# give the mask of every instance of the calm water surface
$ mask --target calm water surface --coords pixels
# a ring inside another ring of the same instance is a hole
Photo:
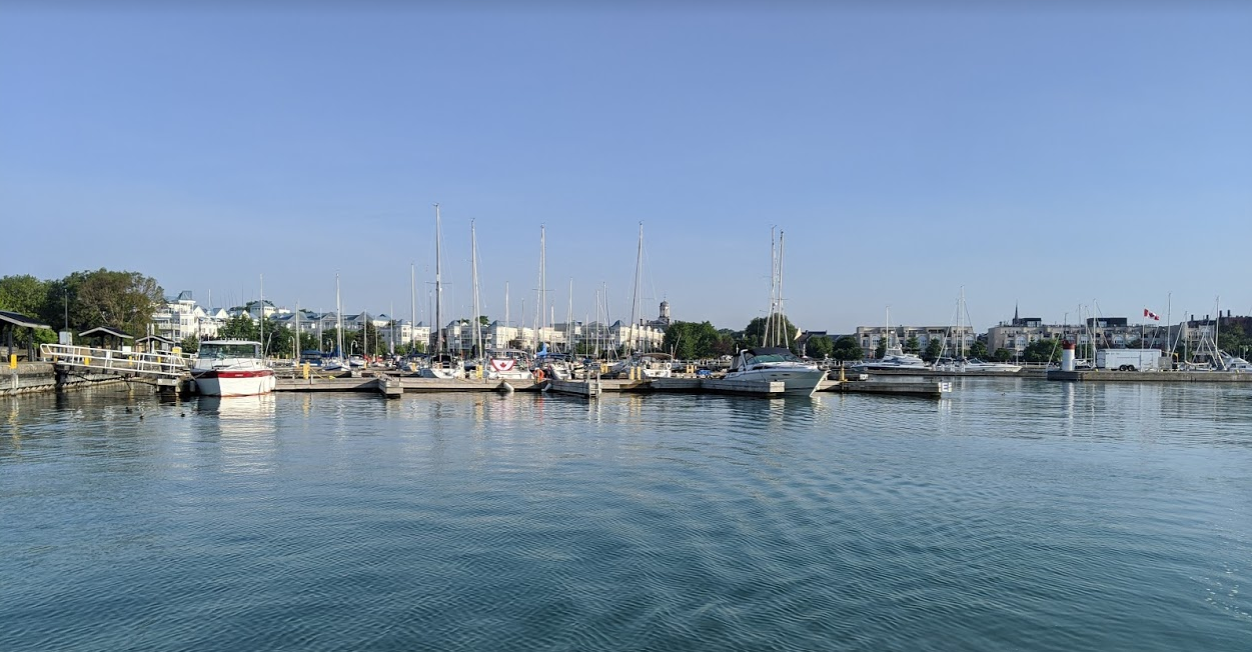
[[[774,400],[681,396],[619,396],[593,403],[556,397],[411,395],[390,403],[371,395],[293,395],[171,403],[106,387],[71,395],[0,400],[0,650],[1193,650],[1251,650],[1252,637],[1252,387],[1064,384],[1021,380],[965,379],[951,399],[938,402],[867,396]]]

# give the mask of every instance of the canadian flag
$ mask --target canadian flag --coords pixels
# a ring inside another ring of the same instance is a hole
[[[1156,314],[1145,308],[1144,311],[1144,318],[1150,318],[1154,320],[1159,321],[1160,320],[1160,316]]]

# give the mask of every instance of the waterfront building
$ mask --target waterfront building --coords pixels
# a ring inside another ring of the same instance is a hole
[[[917,338],[919,351],[925,351],[933,340],[941,342],[945,356],[955,356],[962,346],[967,352],[976,340],[972,326],[902,326],[858,326],[852,336],[858,341],[867,359],[873,358],[880,343],[885,337],[889,345],[903,346],[911,338]]]
[[[202,339],[216,336],[219,328],[230,318],[222,309],[206,309],[198,304],[189,290],[183,290],[177,295],[165,297],[164,303],[158,304],[152,318],[153,334],[175,342],[180,342],[185,338],[193,336]]]

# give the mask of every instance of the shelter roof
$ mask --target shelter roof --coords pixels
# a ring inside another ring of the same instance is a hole
[[[125,333],[106,326],[102,326],[79,333],[79,337],[104,336],[111,336],[123,339],[133,339],[133,337]]]
[[[136,339],[136,343],[155,342],[169,344],[174,344],[174,341],[159,335],[149,335]]]
[[[47,325],[38,323],[35,319],[20,313],[8,311],[0,311],[0,322],[9,324],[20,327],[24,327],[50,329],[51,327]]]

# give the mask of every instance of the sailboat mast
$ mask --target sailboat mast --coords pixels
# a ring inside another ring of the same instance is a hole
[[[637,251],[637,256],[631,314],[631,347],[633,351],[639,348],[638,344],[639,336],[636,329],[638,324],[638,317],[641,310],[641,296],[640,298],[643,236],[643,223],[639,222],[639,229]]]
[[[572,305],[573,301],[572,297],[573,293],[573,278],[571,278],[569,285],[568,301],[565,340],[566,340],[566,353],[573,353],[572,328]]]
[[[965,343],[964,333],[963,329],[964,325],[964,313],[965,309],[964,286],[961,286],[960,291],[958,310],[958,336],[960,340],[958,347],[958,358],[963,360],[965,356],[965,351],[964,347]]]
[[[546,227],[541,224],[540,279],[539,296],[537,304],[538,327],[537,338],[542,338],[545,326],[546,298]]]
[[[259,330],[259,337],[261,345],[262,354],[262,358],[264,358],[266,354],[265,348],[264,327],[265,312],[264,308],[263,277],[262,273],[259,278],[260,307]]]
[[[336,274],[336,312],[337,326],[336,330],[337,334],[337,347],[336,356],[343,360],[343,325],[341,301],[340,288],[340,279],[338,271]]]
[[[411,351],[413,343],[413,334],[417,326],[416,309],[415,269],[415,263],[411,262],[411,324],[410,335],[408,345],[408,349]]]
[[[761,343],[762,347],[769,347],[771,341],[774,336],[774,303],[776,299],[777,289],[777,243],[774,237],[774,227],[770,227],[770,307],[769,312],[765,313],[765,330],[761,334]]]
[[[442,295],[441,272],[441,227],[440,204],[434,203],[436,220],[435,227],[436,260],[435,293],[435,321],[434,326],[436,330],[435,351],[440,353],[444,352],[444,341],[442,329]]]
[[[481,324],[479,317],[480,312],[479,287],[477,260],[477,253],[475,221],[471,219],[471,250],[473,301],[473,308],[474,340],[475,354],[478,356],[483,356]]]
[[[777,324],[778,337],[777,345],[789,348],[794,334],[788,331],[786,324],[783,290],[784,231],[780,231],[779,236],[778,258],[777,263],[777,309],[778,313]]]

